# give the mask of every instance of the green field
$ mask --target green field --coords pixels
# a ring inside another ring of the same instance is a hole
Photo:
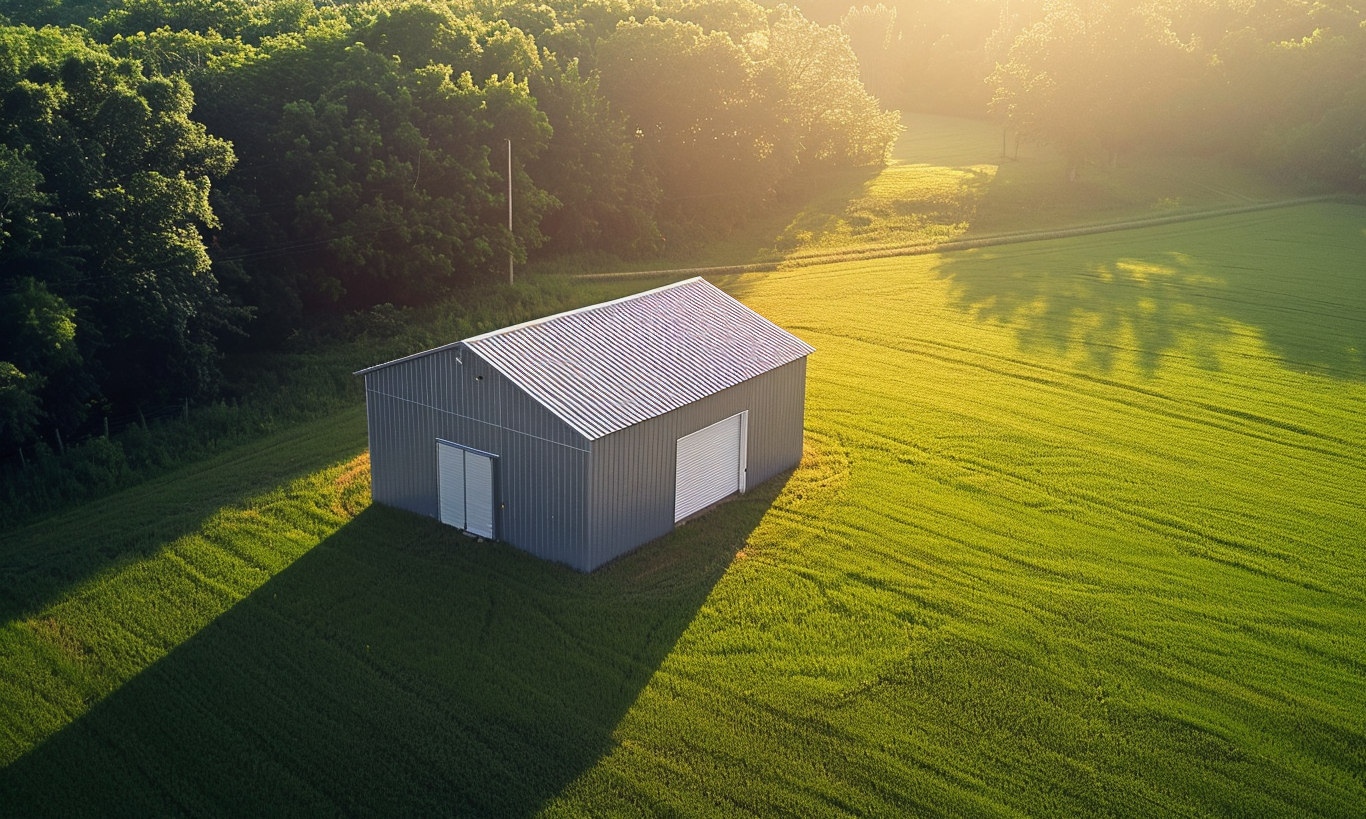
[[[711,238],[699,247],[670,245],[671,252],[659,259],[644,261],[585,260],[580,266],[562,259],[545,263],[546,269],[593,273],[608,271],[727,265],[794,260],[858,249],[916,246],[975,237],[1191,213],[1294,198],[1319,192],[1309,188],[1274,182],[1225,158],[1137,154],[1124,155],[1116,166],[1086,165],[1077,181],[1068,181],[1065,161],[1050,146],[1010,145],[1011,158],[1002,157],[1000,126],[990,122],[924,114],[904,114],[904,130],[884,167],[843,169],[807,175],[784,186],[768,210],[756,214],[721,238]]]
[[[434,522],[368,504],[363,413],[356,409],[176,473],[0,540],[5,592],[0,652],[0,815],[317,814],[583,815],[1360,816],[1366,812],[1366,519],[1366,208],[1324,204],[1089,237],[734,277],[718,284],[818,348],[809,365],[806,458],[800,468],[588,577],[460,536]],[[653,282],[614,283],[624,294]]]

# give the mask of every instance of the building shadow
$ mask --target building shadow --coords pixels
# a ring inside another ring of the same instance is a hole
[[[169,814],[522,816],[531,814],[612,749],[613,730],[680,637],[792,474],[788,472],[588,576],[497,544],[478,543],[425,518],[377,506],[368,509],[206,627],[0,773],[0,816],[145,816]]]
[[[365,447],[365,415],[357,414],[354,421],[355,441],[335,440],[315,447],[301,436],[335,438],[336,419],[292,429],[266,440],[242,446],[55,515],[51,520],[42,520],[0,534],[0,624],[42,610],[90,578],[113,566],[154,556],[181,537],[201,530],[205,522],[222,510],[242,506],[257,497],[360,453]],[[251,469],[243,471],[242,462],[249,457]]]

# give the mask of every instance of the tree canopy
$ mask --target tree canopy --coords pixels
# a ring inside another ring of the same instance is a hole
[[[859,6],[837,0],[809,0],[801,6],[813,20],[839,20],[859,60],[862,82],[885,102],[907,109],[973,116],[994,115],[1016,138],[1055,145],[1067,158],[1068,172],[1074,175],[1091,162],[1113,162],[1132,150],[1226,152],[1283,176],[1360,190],[1366,166],[1366,8],[1353,0],[904,0]]]
[[[748,0],[553,0],[543,5],[491,0],[324,3],[305,0],[9,0],[0,44],[0,446],[14,446],[144,403],[214,396],[224,349],[279,345],[312,319],[385,304],[416,305],[454,297],[506,274],[506,259],[567,250],[649,255],[661,245],[661,226],[715,226],[767,200],[782,180],[816,166],[882,163],[899,125],[861,85],[856,58],[839,27],[814,25],[793,7],[766,8]],[[515,224],[507,224],[508,142]]]
[[[5,292],[4,351],[6,407],[29,407],[27,418],[9,412],[5,434],[21,437],[41,416],[64,425],[78,424],[94,402],[165,390],[192,396],[212,387],[216,377],[217,335],[243,325],[248,312],[231,304],[221,291],[200,233],[219,224],[209,204],[210,185],[227,174],[235,161],[230,145],[192,119],[193,93],[184,77],[147,76],[135,60],[113,57],[70,33],[19,28],[0,31],[0,176],[5,188],[0,266]]]

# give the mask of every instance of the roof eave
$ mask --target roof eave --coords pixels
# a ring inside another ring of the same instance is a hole
[[[353,376],[362,376],[381,369],[459,347],[464,344],[464,339],[440,346],[369,367],[353,372]]]

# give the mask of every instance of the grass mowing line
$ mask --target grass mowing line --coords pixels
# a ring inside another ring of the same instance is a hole
[[[854,246],[838,252],[808,251],[798,252],[784,258],[781,262],[825,263],[867,258],[882,258],[883,251],[888,256],[914,255],[1060,238],[1180,223],[1222,216],[1234,215],[1327,201],[1357,201],[1360,197],[1329,194],[1253,203],[1229,207],[1196,210],[1132,219],[1085,223],[1047,228],[1001,232],[939,242],[889,243]]]
[[[66,587],[104,566],[108,561],[147,555],[163,544],[194,531],[211,510],[240,503],[256,488],[275,486],[325,465],[317,461],[320,444],[336,435],[339,427],[353,430],[364,424],[363,410],[355,409],[279,433],[260,442],[191,464],[114,496],[96,500],[66,513],[0,534],[0,617],[9,618],[24,611],[39,608]],[[251,467],[255,479],[244,483],[236,471]]]
[[[1351,441],[1296,424],[1195,400],[1178,398],[1173,395],[1096,375],[1058,367],[1043,367],[1024,359],[1016,357],[981,355],[979,351],[924,339],[906,339],[896,343],[874,340],[852,334],[825,333],[809,328],[797,328],[805,331],[811,336],[862,342],[886,349],[912,353],[946,364],[973,367],[987,372],[1054,388],[1061,393],[1076,392],[1075,380],[1088,381],[1107,388],[1141,395],[1176,405],[1171,409],[1145,408],[1173,420],[1206,425],[1266,442],[1352,461],[1356,459],[1355,447]],[[1209,419],[1200,419],[1190,413],[1192,409],[1203,410],[1217,416],[1227,416],[1234,421],[1248,421],[1303,436],[1341,445],[1345,448],[1339,450],[1288,442],[1272,435],[1235,423],[1222,423]],[[917,350],[914,345],[957,350],[977,357],[1025,367],[1032,371],[1040,371],[1047,375],[1029,375],[969,359]],[[1126,408],[1135,408],[1135,403],[1112,394],[1106,400],[1116,401]]]
[[[691,275],[761,272],[786,265],[821,263],[1009,243],[1014,236],[1032,240],[1061,229],[1114,230],[1135,221],[1157,224],[1205,213],[1234,213],[1276,205],[1287,200],[1314,201],[1310,191],[1270,183],[1224,161],[1185,157],[1135,155],[1122,166],[1090,169],[1082,180],[1067,182],[1063,161],[1048,148],[1036,148],[1011,161],[999,155],[999,136],[990,122],[908,114],[905,130],[885,168],[831,172],[795,182],[793,190],[782,191],[772,213],[755,217],[734,235],[712,243],[703,255],[685,253],[653,264],[654,271],[624,271],[618,274],[648,275],[667,267]],[[576,264],[547,265],[546,270],[589,269],[588,275],[611,275],[611,261],[585,259]]]
[[[947,240],[939,243],[920,243],[863,246],[834,252],[812,251],[788,256],[778,261],[721,266],[579,274],[570,277],[579,280],[604,280],[658,276],[727,276],[766,272],[850,261],[927,255],[1163,226],[1323,202],[1355,201],[1356,197],[1321,195],[1210,210],[1196,211],[1166,216],[980,236],[968,239]]]
[[[491,543],[477,548],[448,528],[415,516],[374,508],[359,515],[67,727],[0,771],[0,812],[143,814],[169,810],[212,811],[215,805],[266,814],[283,804],[312,806],[325,812],[399,805],[430,813],[452,811],[485,815],[523,815],[564,785],[565,765],[587,766],[649,673],[783,485],[776,480],[709,514],[722,528],[683,527],[669,539],[673,546],[630,557],[589,578]],[[238,764],[207,766],[203,761],[247,752],[259,770],[244,790]],[[319,510],[336,504],[325,487],[316,487],[311,502]],[[197,749],[165,757],[161,751],[189,738]],[[299,775],[319,765],[332,772],[323,780]],[[453,790],[447,775],[461,770],[463,785]],[[69,782],[65,771],[81,769],[81,781]],[[117,792],[123,801],[113,807],[102,799]]]

